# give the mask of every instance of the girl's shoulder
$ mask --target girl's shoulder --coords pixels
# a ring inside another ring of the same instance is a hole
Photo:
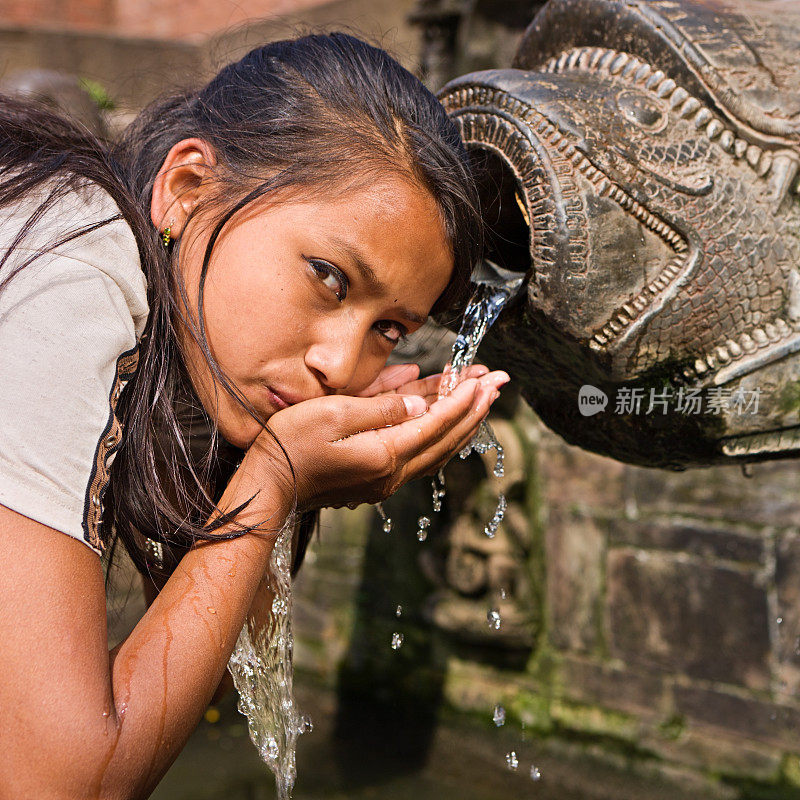
[[[8,290],[28,292],[36,282],[68,278],[70,273],[84,276],[96,270],[106,283],[110,282],[120,289],[139,338],[148,316],[147,284],[134,234],[110,194],[98,184],[84,180],[64,192],[56,180],[49,180],[14,204],[0,208],[0,258],[7,257],[0,270],[0,282],[21,267],[20,271],[9,281]]]
[[[0,209],[0,260],[0,307],[0,504],[101,551],[100,520],[111,460],[123,433],[115,410],[124,383],[135,374],[139,343],[148,315],[146,284],[134,235],[110,195],[94,183],[53,194],[58,184],[44,185],[10,207]]]

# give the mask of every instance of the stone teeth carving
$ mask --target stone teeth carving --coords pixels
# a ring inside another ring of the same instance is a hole
[[[712,117],[711,112],[706,108],[701,108],[695,116],[694,122],[695,126],[699,129],[706,125]]]
[[[695,113],[700,108],[700,103],[695,97],[688,97],[683,103],[679,111],[679,116],[686,118]]]
[[[670,78],[668,78],[659,83],[655,91],[655,93],[658,97],[663,98],[671,94],[676,88],[676,84],[674,80]],[[653,75],[659,75],[662,79],[665,75],[660,71],[659,71]],[[648,84],[645,88],[654,88],[657,84],[655,82],[652,87]]]
[[[727,350],[723,347],[717,347],[715,352],[719,360],[722,364],[726,364],[731,361],[731,357]]]
[[[683,104],[688,97],[689,96],[687,91],[681,87],[677,87],[672,94],[669,101],[672,108],[674,108]]]
[[[752,337],[758,346],[763,346],[769,343],[769,340],[764,330],[760,328],[755,328],[752,332]]]
[[[724,129],[722,124],[716,119],[712,119],[709,123],[706,129],[706,133],[708,137],[712,140],[718,136],[722,133]]]
[[[755,168],[759,161],[762,152],[760,148],[754,145],[752,145],[747,148],[745,155],[746,159],[750,166]]]
[[[733,151],[735,142],[735,137],[733,133],[728,130],[724,130],[720,137],[720,144],[726,151],[731,152]]]

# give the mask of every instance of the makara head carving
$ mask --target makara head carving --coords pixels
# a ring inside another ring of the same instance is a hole
[[[782,0],[746,4],[716,0],[552,0],[535,19],[520,43],[513,69],[471,73],[448,84],[439,96],[458,125],[478,167],[489,237],[487,257],[502,267],[526,273],[526,296],[506,311],[485,342],[491,354],[511,373],[542,420],[570,442],[636,464],[673,467],[800,456],[800,9]]]

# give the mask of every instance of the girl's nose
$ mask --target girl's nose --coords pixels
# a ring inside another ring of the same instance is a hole
[[[345,331],[341,328],[328,327],[323,335],[306,350],[305,364],[325,386],[334,390],[344,390],[353,384],[356,377],[364,340],[362,333],[353,327]]]

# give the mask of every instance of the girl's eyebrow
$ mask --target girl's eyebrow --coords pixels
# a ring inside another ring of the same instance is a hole
[[[353,244],[333,234],[329,240],[333,247],[339,250],[353,263],[361,277],[370,289],[378,293],[388,294],[388,289],[367,262],[362,252]],[[410,322],[422,324],[426,321],[428,315],[415,312],[403,306],[398,306],[395,311]]]

